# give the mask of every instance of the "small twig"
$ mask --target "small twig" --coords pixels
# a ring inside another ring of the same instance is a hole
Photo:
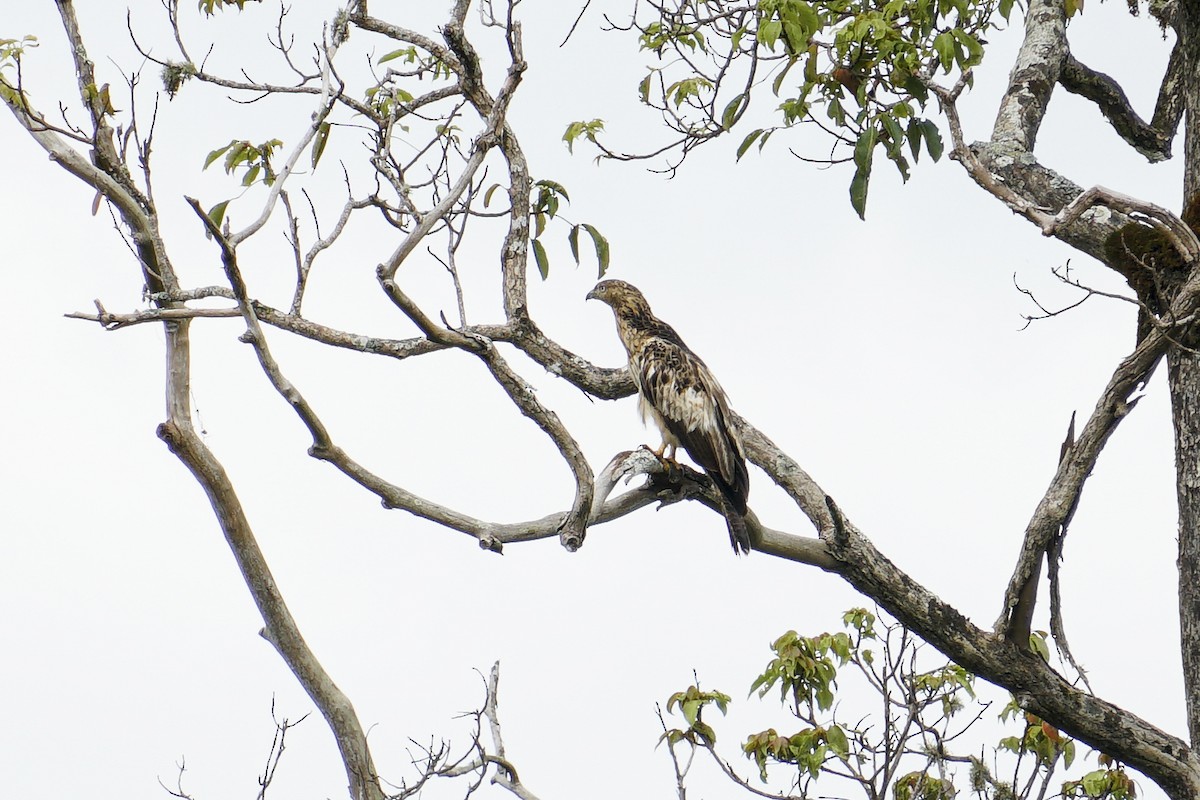
[[[161,778],[157,778],[159,785],[170,795],[181,800],[195,800],[192,796],[183,789],[182,784],[183,776],[186,771],[186,761],[182,756],[177,766],[176,784],[174,789],[164,784]]]
[[[169,308],[161,309],[151,309],[125,314],[115,314],[105,311],[98,301],[95,301],[98,309],[98,313],[74,312],[63,314],[66,318],[97,322],[107,330],[113,331],[133,325],[150,322],[202,318],[233,318],[242,315],[238,308],[216,309]]]

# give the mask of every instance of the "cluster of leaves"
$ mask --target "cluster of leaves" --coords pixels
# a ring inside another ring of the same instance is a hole
[[[750,694],[762,698],[778,686],[781,705],[804,725],[791,734],[774,727],[746,736],[740,752],[754,763],[762,782],[771,776],[771,765],[787,766],[794,786],[807,797],[811,790],[805,784],[825,776],[847,778],[868,788],[872,796],[884,796],[889,790],[896,800],[951,800],[960,794],[953,765],[964,764],[968,774],[971,794],[983,800],[1019,800],[1043,793],[1057,770],[1068,770],[1076,761],[1076,743],[1047,722],[1009,702],[999,715],[1000,722],[1022,722],[1021,734],[1001,737],[994,754],[1016,759],[1011,768],[1012,782],[996,780],[980,758],[954,756],[948,746],[983,717],[987,705],[976,698],[975,677],[960,666],[949,662],[925,672],[917,669],[919,645],[900,624],[879,622],[875,614],[859,607],[843,614],[844,631],[804,637],[792,630],[782,635],[771,644],[772,657],[761,674],[752,681]],[[701,691],[696,684],[670,697],[667,712],[679,710],[688,727],[665,730],[661,738],[673,746],[683,742],[714,753],[717,731],[703,720],[703,709],[714,704],[724,716],[731,700],[723,692]],[[1100,754],[1098,769],[1062,784],[1061,797],[1105,800],[1134,800],[1137,788],[1121,765]],[[865,679],[865,688],[883,699],[884,719],[869,713],[852,724],[839,721],[839,706],[860,704],[863,681],[856,679],[853,690],[839,691],[839,673]]]
[[[766,668],[752,683],[751,692],[757,691],[761,698],[777,684],[780,689],[781,701],[787,701],[790,696],[797,704],[815,705],[822,711],[829,709],[833,704],[837,667],[834,660],[843,665],[850,659],[852,642],[848,633],[824,634],[814,637],[805,637],[789,630],[770,646],[775,655]]]
[[[273,185],[276,176],[269,160],[283,144],[280,140],[274,139],[255,145],[248,141],[234,139],[229,144],[211,151],[207,156],[204,163],[205,170],[224,155],[224,167],[226,174],[232,174],[238,169],[244,170],[241,181],[242,187],[249,187],[260,180],[267,186]],[[207,212],[214,225],[220,226],[223,220],[231,199],[227,199],[216,204]]]
[[[723,715],[727,712],[730,697],[724,693],[703,691],[697,686],[691,685],[686,690],[672,694],[667,702],[667,712],[672,713],[677,707],[689,726],[685,729],[675,729],[665,730],[659,741],[666,741],[671,745],[686,741],[694,745],[713,745],[716,741],[716,733],[702,718],[704,707],[714,704]]]
[[[1013,699],[1001,712],[1001,719],[1022,719],[1025,725],[1022,735],[1003,737],[998,744],[999,748],[1015,754],[1019,757],[1032,756],[1043,769],[1051,770],[1061,758],[1063,769],[1070,769],[1076,758],[1075,742],[1062,734],[1057,728],[1033,714],[1021,710]],[[1089,772],[1077,779],[1063,782],[1060,796],[1066,798],[1089,798],[1093,800],[1133,800],[1137,796],[1136,785],[1123,766],[1107,755],[1099,754],[1097,760],[1100,768]]]
[[[1001,720],[1024,719],[1025,728],[1021,736],[1011,736],[1002,738],[999,743],[999,747],[1019,756],[1028,754],[1036,758],[1041,766],[1049,767],[1055,764],[1061,757],[1064,768],[1070,768],[1075,758],[1076,753],[1074,741],[1067,738],[1055,727],[1033,714],[1021,710],[1015,700],[1011,700],[1001,712]]]
[[[404,74],[412,74],[421,77],[428,75],[435,80],[441,78],[448,80],[454,78],[453,73],[449,66],[437,57],[411,45],[388,52],[379,58],[377,63],[381,65],[393,61],[398,61],[411,67]]]
[[[84,88],[84,94],[89,104],[102,116],[112,116],[120,112],[113,105],[111,95],[110,84],[106,83],[98,87],[95,83],[88,83]]]
[[[533,183],[536,190],[530,213],[534,226],[534,234],[530,241],[532,251],[541,276],[545,280],[549,275],[550,261],[542,237],[550,221],[558,216],[561,201],[570,202],[566,188],[553,180],[543,179]],[[608,241],[595,226],[587,223],[579,223],[570,225],[567,237],[569,249],[577,267],[580,263],[579,241],[580,231],[586,232],[592,241],[598,264],[598,276],[602,277],[608,269],[610,260],[610,247]],[[486,207],[493,191],[499,186],[492,186],[483,199]]]
[[[954,800],[958,793],[957,789],[951,781],[932,775],[927,772],[911,772],[895,780],[893,792],[895,800]]]
[[[596,145],[597,141],[597,136],[604,128],[604,122],[600,119],[594,119],[587,121],[577,121],[569,124],[562,138],[567,145],[569,152],[573,153],[573,147],[576,140],[581,136]]]
[[[757,763],[761,781],[766,782],[768,778],[767,767],[768,761],[794,765],[802,772],[806,772],[813,778],[817,778],[831,754],[842,760],[847,760],[850,755],[850,746],[845,731],[837,724],[827,728],[820,726],[805,729],[788,736],[779,735],[774,728],[749,736],[743,745],[743,751]]]
[[[26,35],[20,39],[10,38],[0,38],[0,70],[8,69],[18,63],[27,50],[38,46],[38,41],[36,37],[31,35]]]
[[[880,149],[906,181],[923,151],[936,161],[944,150],[938,127],[925,113],[929,95],[928,83],[939,74],[967,73],[984,58],[984,35],[1012,12],[1012,0],[675,0],[655,5],[653,19],[633,21],[641,48],[661,57],[638,86],[642,102],[662,112],[672,128],[684,135],[683,149],[734,129],[767,82],[758,77],[764,66],[771,70],[769,83],[781,124],[755,128],[744,134],[736,151],[739,159],[756,143],[760,151],[775,132],[804,123],[814,124],[833,136],[833,149],[824,161],[854,163],[849,199],[860,217],[864,215],[873,160]],[[568,129],[568,136],[587,132],[578,121]]]
[[[203,11],[207,17],[215,14],[217,10],[232,6],[237,8],[239,11],[244,9],[247,2],[261,2],[261,0],[198,0],[197,6],[198,10]]]
[[[1061,795],[1066,798],[1089,798],[1093,800],[1134,800],[1137,796],[1136,785],[1121,765],[1106,755],[1100,755],[1098,761],[1100,768],[1084,775],[1078,780],[1064,782]]]
[[[384,119],[394,119],[404,116],[415,99],[415,95],[399,84],[397,78],[415,78],[422,80],[428,77],[434,80],[443,79],[448,80],[454,78],[451,69],[440,59],[414,46],[407,46],[386,53],[377,60],[379,65],[395,62],[400,69],[389,68],[389,73],[379,82],[366,90],[366,102]],[[402,130],[408,130],[405,126],[400,126]]]
[[[264,184],[269,186],[275,181],[275,173],[271,166],[270,160],[274,154],[283,144],[280,139],[272,139],[256,145],[246,140],[234,139],[224,146],[211,151],[207,156],[204,163],[205,170],[224,155],[224,167],[226,174],[231,174],[240,169],[245,170],[241,181],[242,187],[249,187],[261,178]]]
[[[5,75],[5,71],[19,68],[20,61],[27,50],[38,47],[37,37],[28,35],[20,39],[8,38],[0,38],[0,98],[7,103],[19,103],[17,84],[19,80],[10,82]]]

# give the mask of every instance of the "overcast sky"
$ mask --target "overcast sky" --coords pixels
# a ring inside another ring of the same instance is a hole
[[[789,156],[784,136],[735,164],[736,136],[698,151],[673,181],[632,164],[595,164],[585,144],[570,155],[559,139],[570,120],[605,118],[614,144],[631,149],[660,134],[634,94],[646,62],[629,37],[600,34],[596,7],[564,48],[573,3],[522,4],[529,69],[510,114],[535,176],[567,185],[570,221],[594,223],[612,242],[612,275],[633,282],[717,373],[737,409],[806,468],[885,554],[981,626],[991,627],[1027,521],[1051,476],[1070,413],[1086,415],[1134,336],[1134,306],[1100,299],[1021,331],[1029,305],[1013,278],[1051,306],[1076,299],[1049,274],[1069,260],[1081,280],[1114,291],[1121,281],[1014,216],[972,184],[954,162],[921,163],[905,187],[888,164],[877,165],[865,224],[849,208],[847,169],[822,170]],[[509,754],[529,788],[543,798],[669,797],[673,782],[653,706],[698,677],[736,700],[723,732],[730,758],[747,732],[793,725],[771,704],[743,698],[780,632],[836,629],[842,610],[865,602],[834,576],[760,555],[733,558],[722,519],[700,507],[670,506],[593,529],[577,554],[549,540],[486,554],[470,538],[381,507],[376,499],[306,454],[307,435],[262,376],[235,319],[194,324],[194,404],[208,443],[230,471],[276,577],[309,644],[356,705],[383,775],[403,776],[410,738],[463,737],[457,714],[482,702],[481,671],[502,660],[501,711]],[[185,786],[197,799],[251,797],[270,742],[272,697],[281,716],[302,717],[312,705],[258,629],[262,626],[201,490],[153,433],[163,418],[162,333],[150,324],[114,333],[61,316],[101,300],[111,312],[143,308],[137,266],[86,188],[52,164],[7,115],[0,122],[5,296],[0,370],[5,386],[0,504],[0,679],[9,689],[0,730],[0,797],[160,798],[186,756]],[[400,363],[324,349],[274,332],[270,340],[285,372],[318,408],[341,446],[385,478],[433,500],[491,520],[524,520],[570,506],[571,477],[547,439],[511,406],[474,358],[446,353]],[[1097,693],[1185,737],[1175,600],[1175,515],[1169,406],[1162,372],[1103,453],[1070,531],[1063,574],[1066,628]],[[220,263],[181,197],[216,203],[235,191],[220,170],[200,171],[206,152],[235,138],[297,140],[310,118],[306,103],[233,108],[207,87],[191,84],[159,110],[155,171],[174,261],[191,285],[221,283]],[[1096,183],[1178,209],[1180,165],[1148,165],[1106,128],[1092,107],[1058,91],[1039,142],[1039,159],[1085,186]],[[552,337],[597,363],[617,367],[624,359],[608,308],[582,299],[597,278],[593,261],[574,267],[562,231],[550,234],[551,278],[530,278],[532,314]],[[350,331],[403,338],[416,332],[378,292],[373,268],[397,243],[363,237],[316,269],[307,313]],[[1136,108],[1148,115],[1168,50],[1152,20],[1130,20],[1122,3],[1094,4],[1069,29],[1076,55],[1122,80]],[[514,355],[515,364],[576,435],[595,470],[618,451],[658,440],[638,420],[633,399],[596,403]],[[50,3],[9,4],[0,15],[0,37],[39,36],[23,68],[34,102],[48,112],[72,93],[64,38]],[[343,797],[345,779],[329,733],[315,716],[293,732],[278,781],[280,797]],[[264,76],[274,69],[260,43],[275,17],[270,5],[200,23],[185,3],[196,44],[216,34],[213,65]],[[138,67],[121,8],[80,3],[79,12],[102,82]],[[985,138],[1017,41],[1013,31],[998,33],[964,107],[968,138]],[[461,256],[471,322],[497,321],[497,239],[485,226]],[[292,267],[277,226],[243,248],[242,265],[255,297],[283,306]],[[761,472],[751,471],[751,506],[767,525],[812,536],[811,526]],[[451,311],[446,275],[429,259],[405,266],[400,281],[433,308]],[[170,52],[158,2],[133,3],[133,23],[163,56]],[[432,33],[445,10],[375,2],[375,13]],[[333,14],[338,4],[322,1],[292,17],[301,41]],[[705,798],[738,796],[709,770],[698,771]],[[329,146],[338,159],[363,156],[349,129]],[[341,203],[339,179],[327,154],[332,208]],[[256,205],[231,208],[248,221]]]

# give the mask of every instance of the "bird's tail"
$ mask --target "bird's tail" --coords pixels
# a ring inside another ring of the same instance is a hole
[[[751,549],[750,538],[745,516],[736,509],[728,499],[722,496],[722,511],[727,523],[731,544],[736,555],[748,554]]]

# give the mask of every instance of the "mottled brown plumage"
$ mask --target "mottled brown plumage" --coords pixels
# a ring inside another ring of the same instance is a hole
[[[672,327],[655,317],[641,292],[624,281],[606,280],[597,284],[587,297],[600,300],[613,308],[619,336],[629,356],[629,366],[638,388],[643,420],[651,418],[662,433],[663,443],[658,453],[670,457],[680,445],[713,481],[721,493],[732,544],[737,554],[749,552],[750,544],[745,522],[749,482],[742,442],[734,426],[726,394],[704,362],[690,350]]]

